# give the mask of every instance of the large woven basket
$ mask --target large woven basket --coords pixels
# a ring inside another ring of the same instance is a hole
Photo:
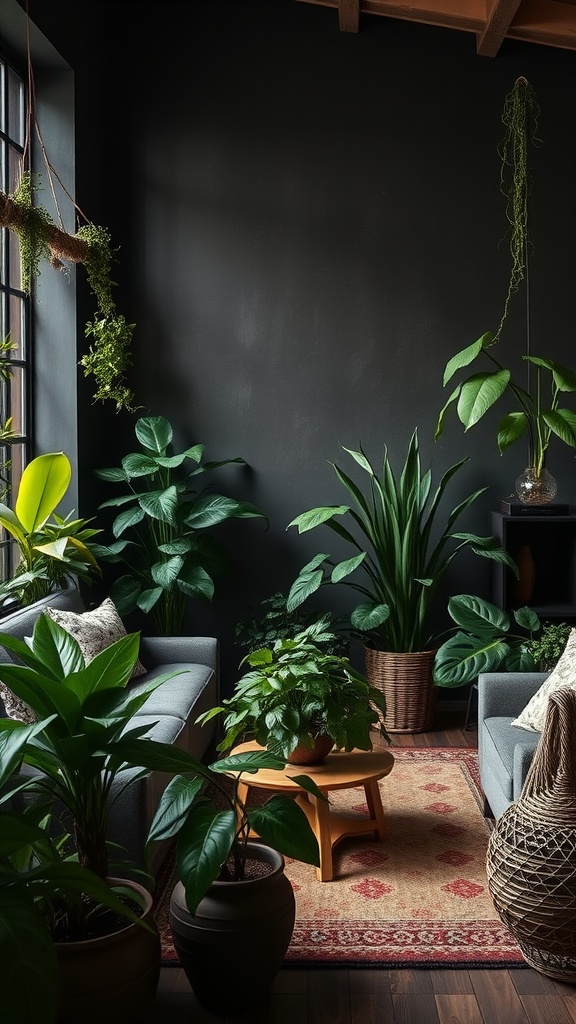
[[[412,653],[398,653],[378,650],[365,646],[366,675],[370,683],[382,690],[386,699],[387,709],[385,722],[386,728],[390,733],[413,733],[425,731],[432,728],[436,696],[436,690],[432,681],[432,670],[435,654],[434,650]]]
[[[488,885],[496,911],[517,940],[525,960],[540,973],[565,982],[576,983],[576,691],[562,686],[549,697],[545,726],[520,796],[497,821],[489,840],[487,855]]]

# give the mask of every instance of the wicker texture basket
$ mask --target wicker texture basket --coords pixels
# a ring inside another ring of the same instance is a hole
[[[489,841],[487,855],[488,885],[497,913],[515,937],[528,964],[541,973],[564,982],[576,982],[576,690],[561,686],[549,699],[544,729],[519,799],[509,807],[497,821]]]
[[[425,731],[432,728],[437,691],[432,682],[432,668],[436,650],[412,653],[399,653],[377,650],[365,646],[366,675],[371,684],[382,690],[386,698],[387,709],[385,722],[386,728],[390,733],[413,733]]]

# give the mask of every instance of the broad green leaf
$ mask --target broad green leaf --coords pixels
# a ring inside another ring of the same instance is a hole
[[[305,567],[300,573],[298,577],[293,583],[290,588],[287,600],[287,611],[292,612],[304,602],[309,597],[318,590],[324,579],[324,574],[321,569],[314,571],[308,571]]]
[[[161,562],[158,562],[151,566],[151,575],[154,582],[160,587],[168,591],[176,580],[184,563],[184,556],[174,556]]]
[[[135,426],[135,433],[138,440],[143,447],[157,454],[163,454],[172,441],[173,433],[171,426],[166,418],[161,416],[155,417],[143,417],[138,420]]]
[[[126,510],[119,514],[114,521],[112,529],[115,537],[118,538],[127,530],[143,521],[145,513],[139,505]]]
[[[185,565],[176,581],[178,588],[185,594],[189,596],[198,597],[208,601],[212,600],[214,593],[214,583],[211,577],[201,565],[195,565],[189,566]]]
[[[193,916],[199,903],[217,877],[230,852],[236,831],[236,816],[233,810],[217,811],[210,804],[200,802],[191,808],[186,821],[177,836],[176,859],[178,876],[184,886],[188,910]]]
[[[171,524],[175,522],[178,508],[178,493],[176,487],[172,485],[162,491],[156,491],[139,495],[139,503],[142,510],[148,515],[157,520]]]
[[[4,527],[18,542],[21,547],[26,543],[26,533],[13,510],[4,504],[0,502],[0,525]]]
[[[441,437],[444,427],[444,423],[448,409],[454,404],[459,397],[461,389],[461,385],[458,385],[453,391],[445,404],[441,410],[438,419],[435,431],[434,439],[437,440]]]
[[[514,618],[517,624],[531,633],[537,633],[541,626],[541,622],[536,612],[532,608],[525,606],[519,609],[518,609],[513,612]]]
[[[567,444],[572,447],[576,447],[576,414],[570,410],[564,409],[558,409],[555,411],[545,411],[542,415],[545,422],[550,429]]]
[[[155,458],[141,453],[134,453],[125,456],[122,460],[122,467],[128,480],[144,477],[153,477],[158,471],[158,466]]]
[[[169,838],[176,834],[183,822],[194,800],[204,785],[204,780],[198,777],[191,779],[178,776],[172,779],[164,791],[159,802],[148,833],[147,844]]]
[[[527,431],[529,423],[527,415],[523,412],[512,412],[503,418],[499,426],[498,431],[497,440],[498,448],[501,454],[512,444],[520,438]]]
[[[468,379],[462,386],[457,408],[459,418],[466,430],[476,424],[502,395],[509,384],[511,375],[508,370],[500,370],[493,373],[475,375]]]
[[[340,505],[315,508],[298,516],[289,523],[287,529],[293,526],[297,526],[299,535],[306,532],[330,520],[336,515],[344,515],[350,511],[349,506]]]
[[[63,452],[42,455],[35,458],[25,468],[20,482],[15,508],[16,517],[29,535],[42,528],[66,493],[71,479],[71,465],[69,459]]]
[[[450,598],[448,602],[448,612],[456,624],[476,635],[491,635],[496,631],[508,632],[510,625],[510,619],[506,612],[495,605],[474,595],[458,595]]]
[[[352,558],[338,563],[334,568],[331,574],[331,579],[333,583],[337,583],[355,571],[362,563],[366,557],[366,553],[364,552]]]
[[[447,384],[457,370],[469,365],[475,360],[479,353],[491,343],[492,339],[492,335],[488,332],[483,335],[476,341],[472,344],[459,352],[450,359],[446,365],[443,377],[443,387]]]
[[[351,616],[351,623],[354,628],[365,632],[376,629],[387,621],[390,616],[390,607],[386,604],[373,604],[365,603],[356,607]]]
[[[494,671],[502,665],[511,649],[500,637],[482,639],[459,632],[442,645],[436,655],[433,668],[433,678],[435,685],[452,688],[461,686],[474,681],[480,673]]]
[[[264,805],[247,809],[247,817],[252,829],[269,845],[284,855],[319,867],[319,854],[318,843],[304,812],[294,800],[277,794],[271,797]]]

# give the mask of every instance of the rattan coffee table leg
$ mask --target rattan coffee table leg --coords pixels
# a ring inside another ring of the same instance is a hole
[[[384,840],[387,833],[387,823],[384,814],[379,786],[377,780],[370,780],[364,784],[365,795],[370,817],[376,824],[377,833],[380,840]]]

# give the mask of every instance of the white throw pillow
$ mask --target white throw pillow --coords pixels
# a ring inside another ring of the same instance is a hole
[[[573,627],[570,632],[566,646],[563,653],[551,673],[530,700],[519,716],[512,721],[512,725],[531,731],[541,732],[544,725],[549,695],[561,686],[568,686],[576,691],[576,627]]]
[[[47,607],[46,612],[52,619],[73,636],[78,643],[87,664],[98,654],[113,643],[126,635],[126,630],[113,602],[110,598],[106,598],[99,607],[82,613],[78,613],[55,608]],[[138,659],[130,678],[142,676],[147,671]]]

